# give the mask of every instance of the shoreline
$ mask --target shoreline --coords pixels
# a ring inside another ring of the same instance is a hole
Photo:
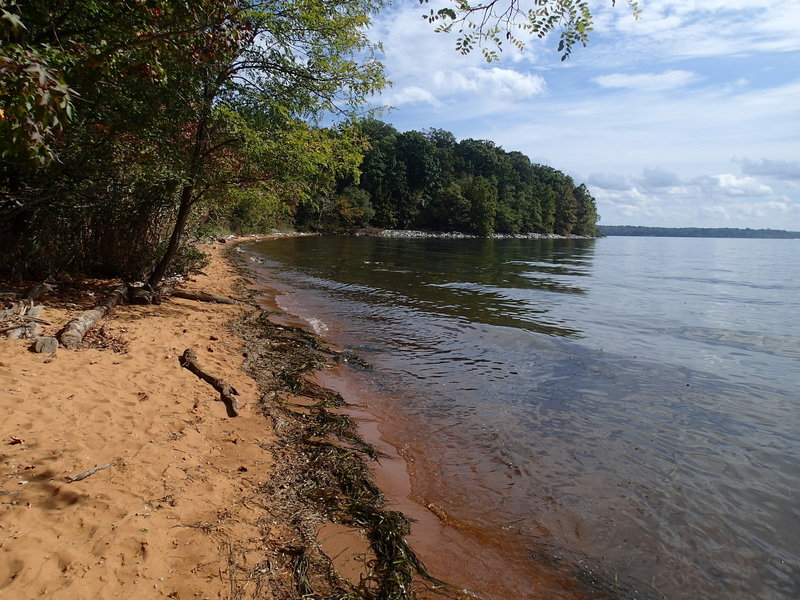
[[[517,239],[542,240],[596,239],[601,236],[562,235],[553,233],[541,233],[495,234],[484,236],[460,232],[427,231],[419,230],[397,230],[385,229],[383,230],[361,230],[347,235],[370,237],[397,238],[412,239],[425,238],[448,239]]]
[[[276,290],[256,277],[237,245],[291,234],[227,238],[201,247],[211,255],[208,268],[183,282],[182,288],[240,297],[251,305],[231,306],[170,298],[158,306],[119,306],[96,326],[84,349],[47,356],[28,352],[28,340],[1,340],[0,387],[15,393],[0,402],[9,418],[0,427],[0,474],[0,553],[0,590],[20,597],[92,598],[134,595],[144,598],[241,598],[256,590],[278,600],[314,593],[315,597],[402,598],[483,598],[453,584],[470,586],[470,561],[481,554],[480,544],[442,511],[415,498],[409,457],[385,439],[380,419],[391,426],[391,414],[380,415],[359,404],[358,375],[343,366],[358,357],[337,349],[277,306]],[[177,364],[185,347],[196,348],[201,365],[239,390],[243,414],[231,420],[213,389]],[[44,300],[46,317],[59,325],[86,307],[58,298]],[[67,483],[65,477],[110,461],[114,464],[81,482]],[[430,577],[405,539],[429,557],[435,570]],[[493,577],[503,577],[505,554],[492,561]],[[84,297],[89,304],[102,298],[100,286]],[[412,531],[408,517],[418,523]]]
[[[249,590],[278,599],[313,593],[321,596],[405,598],[412,589],[421,596],[434,583],[403,540],[409,524],[403,514],[383,509],[383,493],[374,485],[368,463],[376,451],[362,441],[349,418],[340,414],[341,397],[306,376],[338,354],[309,332],[271,322],[269,306],[255,309],[170,298],[159,306],[119,306],[97,325],[83,350],[60,350],[50,356],[28,352],[29,340],[1,340],[0,388],[8,392],[0,405],[9,416],[1,426],[0,591],[22,599],[46,596],[66,598],[123,597],[133,595],[144,598],[243,597]],[[250,236],[204,246],[212,261],[199,276],[187,278],[183,288],[248,297],[243,264],[230,256],[239,242],[282,236]],[[212,389],[177,363],[185,347],[196,348],[202,365],[239,389],[243,414],[229,419]],[[45,316],[60,325],[85,308],[56,294],[55,300],[44,297]],[[69,482],[70,475],[108,462],[112,464],[81,481]],[[89,293],[99,298],[102,286]]]
[[[392,407],[396,400],[373,387],[362,373],[339,365],[335,368],[315,371],[313,379],[340,394],[348,404],[341,409],[355,421],[360,435],[366,442],[391,458],[370,463],[376,482],[386,495],[390,508],[400,510],[413,520],[408,541],[435,576],[444,576],[459,588],[455,597],[508,599],[522,597],[574,600],[590,598],[618,599],[625,596],[623,591],[583,560],[568,564],[562,563],[563,551],[545,546],[533,550],[524,543],[510,546],[503,537],[450,514],[436,499],[429,501],[417,488],[415,478],[436,477],[439,473],[428,468],[433,457],[421,457],[415,448],[406,446],[398,432],[416,426],[411,420],[398,418]],[[258,265],[263,261],[258,254],[245,251],[239,256],[247,257],[246,266],[261,285],[273,308],[282,314],[281,322],[315,332],[316,339],[336,339],[336,333],[348,328],[346,323],[326,320],[322,328],[316,315],[284,308],[278,297],[294,291],[279,284],[272,288],[269,268],[262,272]]]

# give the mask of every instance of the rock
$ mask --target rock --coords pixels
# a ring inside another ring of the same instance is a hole
[[[59,346],[59,342],[55,337],[45,336],[41,336],[36,338],[31,347],[31,351],[38,353],[45,353],[52,354],[56,352]]]

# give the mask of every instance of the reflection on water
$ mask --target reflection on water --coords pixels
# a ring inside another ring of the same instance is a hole
[[[334,285],[339,297],[357,301],[371,295],[395,306],[408,307],[431,314],[457,318],[461,321],[516,327],[553,335],[572,337],[581,334],[560,319],[548,317],[554,292],[579,295],[586,293],[578,278],[584,276],[593,251],[594,240],[540,240],[533,249],[529,240],[490,240],[476,239],[460,240],[456,246],[452,240],[436,239],[413,240],[351,237],[339,238],[283,238],[277,255],[270,250],[268,256],[280,262],[291,257],[292,265],[309,278],[320,278],[316,283],[323,288]],[[335,248],[330,247],[331,239],[336,239]]]
[[[392,414],[394,443],[405,448],[416,472],[415,493],[425,503],[435,503],[454,520],[504,538],[506,547],[527,548],[531,559],[557,555],[574,566],[592,564],[613,580],[629,582],[644,597],[795,598],[800,592],[800,510],[799,417],[797,393],[800,351],[800,270],[793,258],[798,245],[790,241],[626,239],[577,241],[303,238],[272,241],[252,247],[265,255],[268,274],[287,287],[281,302],[290,312],[326,322],[335,341],[360,350],[377,368],[370,382],[395,398],[390,406],[378,407]]]

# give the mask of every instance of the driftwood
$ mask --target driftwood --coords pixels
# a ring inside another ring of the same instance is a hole
[[[53,354],[57,351],[59,344],[57,338],[49,336],[41,336],[36,338],[34,342],[31,346],[30,350],[36,353],[44,353]]]
[[[111,462],[100,465],[88,470],[73,476],[65,476],[66,481],[70,483],[82,480],[92,475],[97,472],[108,468],[115,465],[117,461],[111,461]]]
[[[232,386],[223,380],[208,373],[201,368],[197,361],[197,355],[193,349],[186,349],[183,354],[179,359],[181,366],[187,369],[212,386],[220,393],[220,399],[226,406],[229,416],[238,416],[239,412],[238,400],[234,396],[238,395],[237,390]]]
[[[26,301],[14,301],[9,308],[0,311],[0,322],[2,322],[23,317],[32,306],[32,302]]]
[[[182,290],[172,290],[169,294],[175,297],[192,300],[206,302],[235,305],[239,305],[243,303],[230,297],[202,292],[193,292]]]
[[[66,324],[62,330],[57,334],[58,339],[63,346],[70,349],[75,349],[80,347],[84,336],[91,327],[98,321],[111,311],[119,302],[127,296],[128,286],[120,286],[114,290],[105,303],[94,308],[86,311]]]
[[[42,305],[34,306],[31,305],[26,309],[24,314],[20,317],[24,322],[22,327],[16,327],[6,333],[6,337],[10,339],[30,338],[38,336],[40,333],[42,320],[38,318],[44,308]]]
[[[9,334],[7,333],[20,329],[27,327],[25,323],[18,323],[12,325],[1,328],[0,329],[0,333],[4,333]]]
[[[32,300],[28,299],[14,302],[10,308],[0,311],[0,334],[4,334],[9,339],[32,338],[36,337],[40,334],[41,324],[49,325],[49,323],[39,317],[44,307],[42,305],[34,306]]]

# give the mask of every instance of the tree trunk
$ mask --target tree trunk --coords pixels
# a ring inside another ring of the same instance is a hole
[[[182,190],[180,204],[177,218],[169,242],[168,246],[164,255],[148,279],[148,285],[154,290],[166,273],[176,254],[180,245],[180,241],[186,226],[193,202],[194,184],[192,183],[184,186]]]
[[[181,239],[193,205],[197,199],[195,195],[198,177],[201,173],[204,156],[208,147],[209,137],[208,122],[213,94],[207,97],[207,104],[198,124],[188,175],[188,181],[181,190],[180,203],[177,218],[165,254],[154,269],[147,282],[153,290],[157,287],[176,255],[179,248]]]
[[[119,286],[108,298],[105,303],[94,308],[86,311],[66,324],[62,330],[57,335],[59,341],[65,348],[72,349],[79,348],[86,333],[97,321],[101,319],[117,305],[122,300],[127,296],[128,290],[127,286]]]

